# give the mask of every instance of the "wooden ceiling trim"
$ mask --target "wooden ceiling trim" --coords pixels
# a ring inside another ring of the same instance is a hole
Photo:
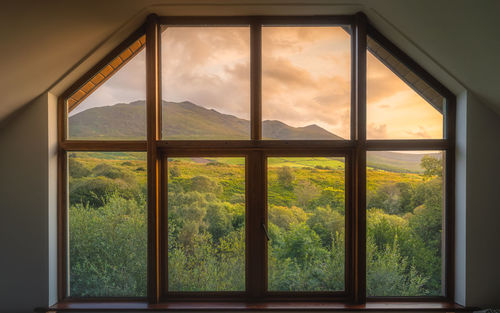
[[[119,70],[135,56],[144,49],[146,41],[145,34],[129,46],[91,78],[82,86],[71,95],[67,100],[68,114],[86,99],[91,94]]]

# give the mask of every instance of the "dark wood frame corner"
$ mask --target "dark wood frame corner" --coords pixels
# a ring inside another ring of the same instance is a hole
[[[58,101],[58,299],[60,303],[92,302],[147,301],[148,305],[159,305],[163,303],[207,301],[237,301],[250,303],[272,301],[290,302],[299,301],[313,303],[336,301],[364,306],[368,302],[410,301],[419,302],[445,301],[454,302],[454,197],[455,95],[373,27],[363,13],[352,15],[328,16],[313,16],[161,17],[151,14],[144,24],[60,96]],[[147,296],[143,298],[106,298],[77,299],[68,297],[67,278],[68,273],[67,210],[67,155],[68,151],[142,151],[147,153],[148,227]],[[442,297],[366,297],[366,152],[377,150],[441,150],[446,152],[445,193],[445,288]],[[323,156],[340,155],[345,157],[346,227],[346,261],[345,290],[341,292],[321,293],[272,293],[267,291],[266,259],[267,247],[264,235],[260,228],[262,221],[267,221],[266,206],[266,157],[274,155],[287,156]],[[246,291],[233,293],[168,293],[167,248],[167,165],[166,158],[170,156],[194,156],[244,156],[246,160],[246,191],[247,195],[246,226]],[[262,140],[262,106],[261,101],[262,49],[261,34],[263,25],[335,25],[349,28],[351,37],[351,136],[349,140],[275,141]],[[161,32],[164,25],[218,25],[237,25],[249,27],[250,35],[250,113],[251,127],[249,140],[172,141],[161,139]],[[146,87],[147,139],[139,141],[88,141],[68,139],[66,133],[67,126],[66,99],[90,79],[134,41],[146,34]],[[444,114],[445,118],[445,138],[436,140],[367,140],[366,129],[366,94],[367,40],[369,36],[446,99]]]

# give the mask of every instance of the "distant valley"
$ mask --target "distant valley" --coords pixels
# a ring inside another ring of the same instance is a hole
[[[163,117],[162,124],[163,133],[171,140],[185,139],[206,140],[245,140],[249,138],[250,126],[249,121],[227,114],[223,114],[212,109],[208,109],[187,101],[183,102],[171,102],[163,101],[162,106]],[[144,139],[146,135],[146,111],[145,100],[128,103],[121,103],[110,106],[92,108],[78,113],[69,118],[69,136],[74,139],[91,139],[96,140],[103,139]],[[263,124],[264,139],[275,140],[342,140],[342,138],[316,125],[310,125],[302,127],[293,127],[276,120],[265,120]],[[368,165],[372,167],[392,171],[403,171],[420,172],[420,160],[424,154],[409,154],[379,151],[369,153]],[[437,153],[436,158],[441,156]]]

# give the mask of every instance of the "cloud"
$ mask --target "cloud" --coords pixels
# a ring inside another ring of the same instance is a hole
[[[416,139],[428,139],[432,137],[425,128],[419,125],[418,128],[418,130],[411,130],[406,132],[407,134]]]
[[[274,27],[269,29],[263,29],[263,70],[262,87],[263,119],[279,120],[296,127],[316,124],[344,138],[349,138],[349,125],[351,92],[350,88],[350,42],[348,34],[340,28],[313,27],[309,28],[284,28]]]
[[[387,137],[387,125],[385,124],[380,125],[373,123],[369,123],[367,127],[367,138],[372,139],[386,139]]]
[[[279,120],[296,127],[316,124],[344,138],[349,138],[350,126],[351,80],[351,65],[350,36],[339,27],[263,27],[262,92],[263,118]],[[248,27],[169,27],[162,35],[162,87],[163,99],[171,101],[188,101],[225,113],[248,119],[250,114],[250,33]],[[442,138],[442,115],[434,109],[384,65],[369,53],[368,58],[368,128],[373,134],[372,138]],[[145,99],[145,53],[141,52],[80,105],[72,114],[93,107]]]
[[[249,27],[211,27],[207,28],[191,27],[173,27],[167,29],[162,35],[162,83],[163,99],[171,101],[183,101],[187,100],[202,106],[213,109],[223,113],[235,115],[242,118],[249,118],[250,106],[250,72]]]
[[[393,95],[397,92],[406,90],[410,87],[405,84],[402,80],[381,62],[369,52],[367,55],[367,103],[373,103],[378,102]]]

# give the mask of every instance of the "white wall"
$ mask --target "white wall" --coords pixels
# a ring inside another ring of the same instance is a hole
[[[466,242],[467,235],[466,228],[466,211],[467,177],[466,173],[467,167],[467,92],[463,91],[457,98],[456,140],[455,159],[455,179],[456,183],[455,196],[455,300],[458,304],[465,305],[466,303]]]
[[[500,117],[488,107],[479,102],[475,96],[469,93],[467,107],[467,164],[466,173],[467,177],[466,204],[466,303],[469,306],[494,307],[500,308]]]
[[[49,176],[49,161],[54,159],[54,154],[49,158],[49,122],[53,123],[55,103],[51,106],[52,116],[49,120],[49,94],[44,94],[31,102],[7,122],[0,127],[0,193],[0,252],[0,312],[32,312],[35,307],[49,305],[49,276],[56,273],[49,273],[49,249],[55,253],[53,245],[49,246],[49,232],[54,235],[55,225],[49,222],[49,213],[55,219],[55,198],[49,196],[49,187],[54,191],[55,176]],[[54,134],[55,122],[51,127],[51,138]],[[55,259],[51,258],[53,268]],[[52,103],[55,98],[51,95]]]

